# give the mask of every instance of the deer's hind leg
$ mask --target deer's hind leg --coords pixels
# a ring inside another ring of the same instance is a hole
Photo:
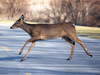
[[[82,46],[86,54],[92,57],[92,55],[88,52],[86,47],[84,45],[82,41],[77,37],[76,39],[73,39]]]
[[[66,60],[68,60],[72,59],[74,51],[75,42],[68,37],[67,36],[63,36],[62,39],[71,44],[72,48],[70,57]]]
[[[92,57],[92,56],[87,50],[82,41],[78,38],[76,34],[72,34],[74,35],[70,35],[71,39],[72,39],[81,45],[86,53],[88,55]]]

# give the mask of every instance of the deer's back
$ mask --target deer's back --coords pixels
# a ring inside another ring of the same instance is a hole
[[[41,38],[42,39],[57,38],[55,37],[67,36],[68,35],[67,31],[73,29],[74,26],[73,26],[71,22],[66,22],[68,23],[63,23],[49,24],[38,24],[34,27],[33,32],[33,33],[37,35],[38,34]]]

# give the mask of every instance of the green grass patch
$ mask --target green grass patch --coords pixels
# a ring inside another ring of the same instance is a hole
[[[100,28],[96,27],[90,27],[80,26],[76,26],[76,29],[77,35],[84,36],[92,38],[100,39]]]
[[[76,26],[76,29],[77,35],[82,36],[93,38],[100,39],[100,28],[96,27],[92,27],[80,26]],[[0,20],[0,24],[2,24],[13,25],[15,22],[16,21],[8,20]],[[38,24],[38,22],[28,22],[26,23],[34,24]]]

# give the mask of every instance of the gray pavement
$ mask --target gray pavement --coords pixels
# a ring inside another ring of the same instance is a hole
[[[71,46],[63,40],[61,38],[49,40],[43,41],[38,41],[35,46],[29,54],[26,60],[21,62],[20,61],[25,55],[27,52],[31,44],[31,43],[26,46],[22,54],[20,55],[18,55],[20,50],[26,41],[26,40],[30,39],[30,36],[25,32],[21,29],[18,29],[10,30],[10,26],[6,25],[0,25],[0,75],[100,75],[100,40],[84,37],[78,37],[81,39],[88,50],[93,56],[92,58],[86,54],[81,46],[77,43],[75,45],[75,49],[73,57],[73,59],[69,60],[65,60],[70,56],[71,50]],[[1,47],[1,46],[5,47],[11,50],[12,51],[7,51],[7,49]]]

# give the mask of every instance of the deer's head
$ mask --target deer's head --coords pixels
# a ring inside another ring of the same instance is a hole
[[[10,28],[10,29],[21,28],[22,28],[24,19],[24,18],[23,14],[19,19],[19,20],[16,21]]]

